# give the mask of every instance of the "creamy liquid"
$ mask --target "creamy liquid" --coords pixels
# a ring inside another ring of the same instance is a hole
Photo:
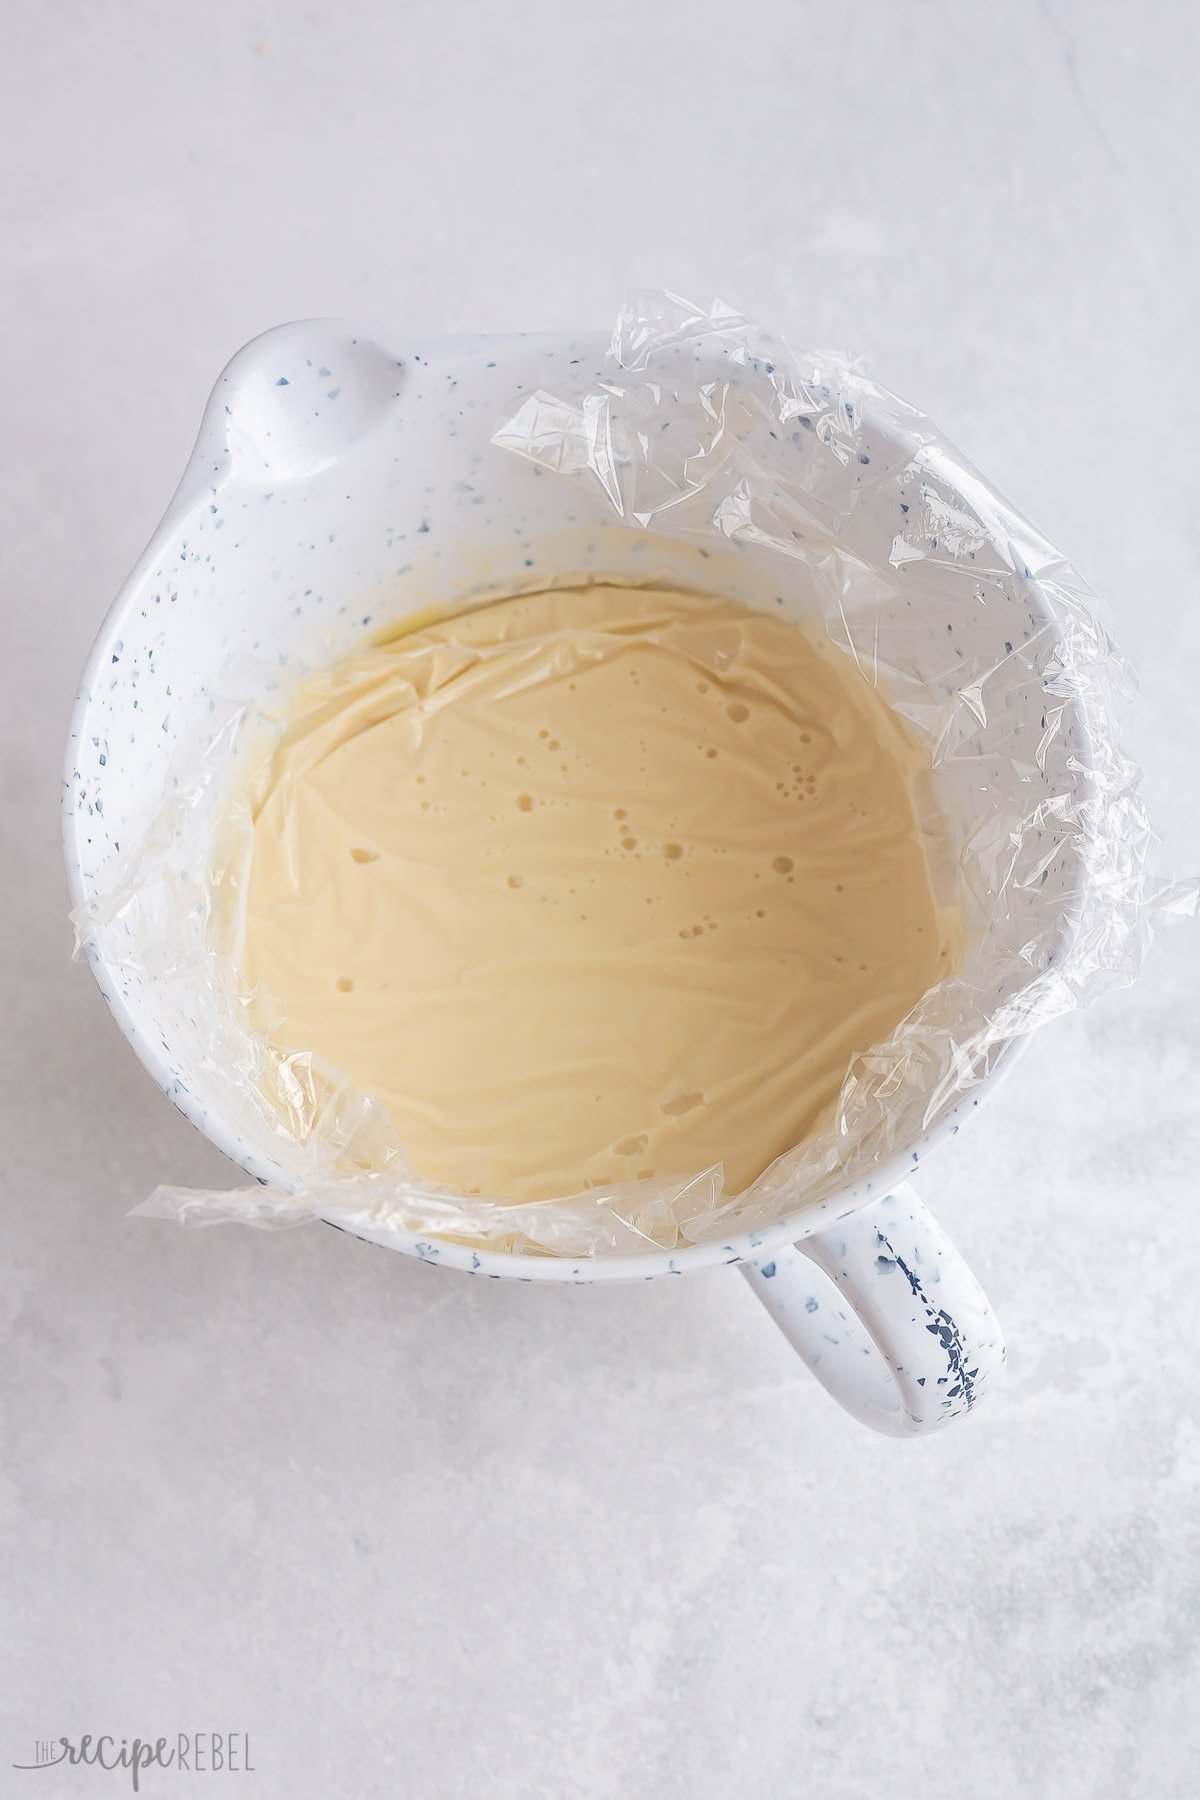
[[[926,765],[915,739],[839,650],[782,619],[725,601],[662,590],[591,587],[504,600],[374,645],[307,682],[294,697],[288,727],[252,782],[254,837],[243,914],[242,972],[275,1001],[277,1044],[316,1052],[385,1104],[417,1174],[464,1191],[530,1201],[639,1177],[692,1173],[723,1162],[729,1191],[738,1191],[827,1118],[852,1058],[885,1038],[956,953],[956,921],[935,902],[913,794]]]

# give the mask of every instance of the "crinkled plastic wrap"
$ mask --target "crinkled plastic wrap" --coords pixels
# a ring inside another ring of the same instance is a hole
[[[278,726],[258,701],[253,671],[229,673],[230,705],[217,711],[205,740],[180,751],[168,798],[110,894],[76,918],[80,945],[102,945],[106,958],[188,986],[213,1063],[240,1076],[223,1124],[247,1143],[270,1139],[277,1180],[216,1194],[160,1188],[139,1211],[195,1223],[232,1219],[269,1227],[321,1216],[341,1224],[442,1235],[488,1246],[580,1257],[676,1246],[763,1228],[852,1184],[949,1123],[1014,1040],[1138,973],[1157,918],[1194,906],[1194,888],[1155,880],[1147,867],[1153,839],[1140,796],[1138,772],[1119,746],[1118,711],[1132,684],[1083,584],[1059,555],[941,440],[929,421],[832,357],[797,355],[725,306],[696,309],[668,294],[638,297],[618,321],[601,383],[526,397],[496,431],[492,442],[602,496],[624,525],[741,558],[764,594],[770,588],[845,649],[927,741],[937,804],[958,848],[958,874],[970,948],[962,969],[927,992],[886,1043],[868,1047],[848,1071],[831,1127],[781,1157],[741,1196],[726,1193],[719,1168],[522,1205],[431,1187],[411,1171],[384,1110],[311,1055],[283,1053],[250,1028],[234,965],[212,942],[207,882],[217,841],[231,858],[246,854],[250,819],[228,801],[247,744]]]

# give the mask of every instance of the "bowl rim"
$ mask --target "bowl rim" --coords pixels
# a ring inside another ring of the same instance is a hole
[[[918,1171],[930,1154],[956,1133],[1010,1069],[1029,1041],[1028,1034],[1004,1043],[970,1095],[913,1140],[873,1167],[870,1175],[821,1200],[804,1202],[771,1227],[671,1249],[659,1246],[631,1253],[570,1257],[530,1250],[500,1250],[314,1212],[313,1216],[368,1243],[404,1252],[428,1263],[500,1279],[586,1283],[646,1279],[763,1258],[787,1243],[796,1243],[889,1194]],[[214,481],[212,446],[217,432],[224,433],[223,388],[267,354],[267,342],[299,328],[323,327],[382,340],[401,358],[420,344],[423,361],[449,350],[458,358],[511,349],[546,351],[555,346],[589,344],[601,355],[609,340],[602,331],[477,334],[418,333],[334,317],[291,322],[262,333],[240,349],[223,370],[209,397],[195,444],[178,485],[150,539],[104,615],[83,668],[69,720],[60,813],[68,886],[74,910],[91,898],[83,873],[80,814],[73,804],[74,747],[87,733],[93,688],[144,579],[200,499],[235,479],[230,469]],[[133,1014],[98,947],[88,944],[85,954],[104,999],[136,1056],[176,1108],[220,1151],[258,1182],[286,1188],[292,1185],[279,1169],[252,1150],[190,1090],[181,1092],[161,1047]],[[975,472],[939,447],[923,446],[923,460],[959,490],[963,480],[977,484]],[[1031,575],[1028,590],[1042,599],[1041,584]],[[1086,733],[1089,723],[1081,712],[1080,729]],[[898,435],[890,420],[885,435]]]

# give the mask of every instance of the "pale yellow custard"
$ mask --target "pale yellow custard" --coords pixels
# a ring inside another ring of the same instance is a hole
[[[936,902],[913,794],[927,766],[917,741],[842,652],[777,615],[694,594],[605,586],[540,593],[497,602],[367,648],[300,686],[282,736],[251,782],[255,832],[241,919],[241,974],[273,997],[277,1044],[316,1052],[385,1104],[417,1174],[464,1191],[530,1201],[639,1177],[696,1172],[721,1162],[733,1193],[826,1120],[852,1058],[885,1038],[957,954],[957,918]]]

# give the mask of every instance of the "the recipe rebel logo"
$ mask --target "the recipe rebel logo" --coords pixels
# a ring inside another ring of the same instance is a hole
[[[249,1733],[197,1732],[147,1739],[84,1734],[74,1739],[63,1736],[35,1741],[33,1760],[12,1762],[14,1770],[33,1772],[65,1767],[92,1767],[110,1772],[125,1771],[134,1793],[141,1792],[141,1775],[153,1770],[208,1774],[255,1773]]]

